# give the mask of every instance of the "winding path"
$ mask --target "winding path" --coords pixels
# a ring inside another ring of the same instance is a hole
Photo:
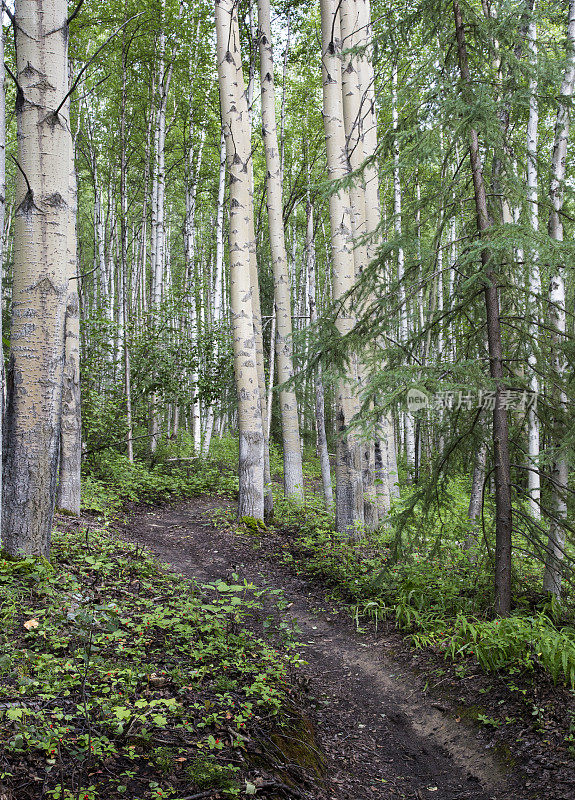
[[[395,798],[442,800],[523,800],[521,792],[512,787],[479,735],[424,695],[422,680],[390,654],[394,646],[384,638],[357,634],[348,616],[328,601],[304,579],[284,567],[270,554],[256,548],[254,538],[216,527],[213,513],[230,506],[223,500],[200,498],[190,502],[134,513],[124,527],[122,537],[146,546],[178,572],[203,582],[236,573],[257,585],[283,589],[290,606],[289,613],[297,622],[305,648],[305,681],[317,701],[314,721],[317,737],[327,758],[328,788],[324,796],[330,800],[363,800]]]

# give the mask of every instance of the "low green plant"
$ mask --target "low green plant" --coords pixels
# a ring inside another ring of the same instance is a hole
[[[138,796],[138,786],[154,772],[153,797],[168,797],[177,788],[182,765],[212,753],[222,754],[209,775],[223,788],[234,770],[224,761],[232,739],[248,734],[253,721],[281,714],[289,674],[300,662],[294,641],[259,623],[277,597],[235,578],[235,582],[216,581],[201,587],[162,569],[147,552],[122,542],[106,531],[86,532],[75,528],[55,531],[51,561],[0,559],[0,603],[3,613],[0,634],[0,718],[4,772],[16,784],[24,777],[39,774],[47,797],[99,800]]]
[[[400,530],[396,524],[400,516],[390,516],[388,524],[357,539],[335,531],[334,519],[314,497],[303,506],[285,501],[276,502],[275,525],[292,532],[291,543],[281,554],[283,561],[295,569],[319,576],[351,604],[356,626],[360,628],[364,619],[371,619],[377,626],[384,619],[393,620],[415,648],[431,647],[453,661],[474,660],[486,671],[516,671],[527,675],[542,669],[556,682],[575,688],[575,628],[565,620],[566,608],[553,599],[534,605],[530,593],[538,577],[537,566],[524,557],[517,560],[518,566],[513,577],[516,608],[510,619],[493,619],[492,577],[488,561],[482,557],[472,563],[463,547],[468,530],[466,519],[468,500],[460,483],[454,482],[450,496],[450,507],[442,509],[441,530],[433,528],[433,519],[424,532],[417,528],[417,514]],[[421,512],[420,521],[429,519]]]
[[[152,465],[143,461],[130,462],[127,456],[112,449],[107,449],[87,459],[83,471],[82,510],[102,515],[118,512],[126,502],[165,502],[171,499],[191,497],[209,493],[230,496],[237,496],[238,486],[237,470],[233,462],[233,438],[217,442],[209,456],[198,456],[186,461],[178,457],[174,462],[169,460],[173,445],[163,447],[163,456]]]
[[[237,776],[238,768],[232,765],[219,763],[212,757],[205,755],[201,755],[186,766],[186,775],[200,790],[211,789],[215,789],[228,790],[237,787]]]

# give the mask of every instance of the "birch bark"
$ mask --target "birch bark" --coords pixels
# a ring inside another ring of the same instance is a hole
[[[252,303],[254,334],[256,350],[256,363],[258,376],[260,405],[263,424],[264,448],[264,515],[267,520],[273,515],[273,499],[271,485],[270,458],[268,432],[268,417],[271,412],[267,407],[266,386],[264,362],[264,350],[259,281],[253,200],[254,185],[253,170],[253,161],[250,156],[247,163],[250,196],[251,200],[248,211],[248,227],[250,247],[250,278],[252,290]],[[253,99],[255,79],[255,59],[250,57],[249,80],[246,96],[249,123],[248,127],[250,150],[251,148],[251,133],[253,109]],[[250,38],[250,43],[255,43],[251,6],[248,7]],[[235,67],[239,71],[238,80],[238,85],[245,86],[242,67],[241,57]],[[239,42],[239,25],[236,14],[232,20],[232,24],[237,30],[237,38]]]
[[[365,159],[368,159],[364,170],[366,221],[366,233],[369,237],[367,252],[368,262],[376,257],[378,248],[381,243],[381,211],[379,177],[375,158],[378,150],[377,116],[375,97],[375,77],[372,59],[373,55],[370,0],[357,0],[357,7],[359,14],[358,26],[360,33],[360,43],[364,49],[360,53],[360,80],[362,92],[363,142]],[[381,518],[389,511],[390,499],[399,497],[396,446],[393,418],[387,413],[381,419],[375,442],[376,484]]]
[[[398,133],[399,118],[398,109],[398,70],[395,64],[392,70],[392,123],[394,134],[394,164],[393,175],[394,197],[394,227],[397,238],[401,240],[402,232],[402,200],[400,166],[400,151]],[[405,257],[403,247],[400,242],[398,247],[397,264],[397,274],[400,310],[399,315],[399,341],[405,343],[409,336],[407,306],[405,291],[405,286],[403,282]],[[405,439],[405,449],[408,469],[410,473],[415,467],[416,454],[415,449],[415,431],[413,417],[408,411],[404,415]]]
[[[165,145],[167,104],[172,72],[172,61],[166,70],[165,59],[165,50],[166,40],[164,28],[164,3],[161,10],[162,17],[158,48],[158,79],[159,101],[157,113],[157,127],[154,135],[155,149],[155,165],[153,185],[152,238],[152,294],[151,299],[152,313],[156,312],[162,300],[162,286],[164,278],[165,258]],[[150,413],[150,449],[153,454],[157,448],[159,437],[158,399],[156,393],[151,396]]]
[[[253,220],[249,165],[251,157],[250,126],[241,63],[237,7],[234,0],[215,0],[218,68],[222,122],[225,138],[230,190],[229,248],[230,252],[230,295],[234,356],[234,366],[238,400],[239,449],[239,492],[238,515],[264,519],[264,432],[258,375],[252,297],[253,288],[250,276],[250,252],[252,248],[250,218]]]
[[[120,253],[119,298],[119,310],[122,322],[119,333],[122,351],[124,374],[124,384],[126,400],[127,451],[129,462],[134,463],[131,382],[131,363],[128,336],[128,208],[127,181],[127,147],[126,124],[127,89],[127,52],[125,28],[122,39],[122,83],[120,129],[120,203],[121,207],[120,230]]]
[[[349,430],[350,423],[359,410],[357,395],[357,374],[352,362],[349,375],[339,377],[336,382],[335,393],[337,436],[336,477],[336,529],[353,533],[357,526],[363,524],[363,491],[361,449],[355,433]],[[343,118],[341,74],[341,42],[337,3],[333,0],[321,0],[323,111],[329,180],[340,180],[349,174]],[[332,292],[334,302],[341,303],[336,321],[337,329],[343,336],[353,328],[355,318],[349,302],[344,302],[344,297],[355,283],[355,266],[353,252],[353,236],[349,195],[343,187],[336,192],[332,192],[329,199],[331,230]]]
[[[195,225],[197,189],[202,160],[203,149],[205,141],[205,129],[201,130],[195,163],[194,162],[194,151],[191,143],[192,139],[192,124],[190,121],[190,146],[188,155],[189,169],[189,176],[186,191],[185,251],[186,271],[186,287],[191,286],[190,336],[197,344],[199,340],[199,298],[196,289],[196,240]],[[191,389],[193,393],[193,401],[191,406],[192,432],[195,452],[199,453],[202,446],[201,419],[201,411],[198,393],[199,374],[197,365],[191,374]]]
[[[564,187],[570,122],[569,111],[575,87],[575,0],[570,0],[569,5],[567,33],[567,55],[556,119],[551,168],[551,179],[549,193],[551,208],[548,227],[549,235],[554,241],[562,242],[564,235],[561,213],[564,200]],[[564,266],[555,266],[549,285],[550,328],[553,347],[553,365],[555,393],[560,411],[557,417],[553,434],[553,443],[560,453],[565,433],[565,422],[568,413],[566,392],[564,388],[567,366],[564,350],[566,338],[566,294]],[[567,516],[566,496],[568,481],[568,464],[564,453],[555,458],[552,470],[553,496],[552,500],[553,512],[550,525],[543,585],[543,589],[559,596],[561,587],[565,540],[564,522]]]
[[[358,173],[364,163],[363,110],[362,112],[363,90],[361,83],[360,63],[357,48],[363,44],[360,13],[356,0],[341,0],[339,7],[339,16],[343,50],[342,67],[342,90],[344,126],[350,170],[356,174],[350,185],[349,193],[350,198],[354,247],[353,246],[356,280],[366,268],[368,261],[366,234],[367,230],[366,203],[364,176]],[[379,522],[375,485],[375,433],[368,432],[362,435],[362,474],[364,497],[364,520],[367,528],[373,529]],[[365,369],[359,363],[359,375],[361,383],[365,383]]]
[[[223,274],[224,248],[224,209],[226,166],[226,143],[222,129],[220,145],[220,159],[216,219],[216,238],[215,271],[213,294],[213,316],[218,335],[220,331],[220,326],[224,316],[223,300],[224,296],[223,288],[224,278]],[[209,451],[210,443],[214,426],[215,409],[213,402],[209,407],[207,413],[206,434],[204,438],[202,452],[206,455]],[[217,338],[214,355],[217,359],[219,354],[218,341]]]
[[[487,450],[486,443],[482,442],[476,454],[474,464],[468,512],[468,517],[470,525],[470,529],[463,548],[467,551],[468,557],[471,563],[476,563],[477,557],[479,538],[478,521],[482,513],[483,488],[485,476]]]
[[[321,364],[318,364],[314,382],[315,398],[315,413],[317,440],[317,447],[321,470],[323,490],[326,506],[330,510],[333,506],[333,494],[331,478],[331,473],[325,424],[325,403]],[[306,208],[306,256],[308,275],[308,283],[310,324],[314,325],[317,321],[316,280],[316,270],[314,240],[313,207],[308,193]]]
[[[534,13],[537,1],[534,0],[531,18],[528,25],[527,42],[530,58],[530,66],[533,71],[529,86],[529,112],[527,128],[527,189],[530,221],[534,234],[537,235],[539,227],[538,208],[538,173],[537,169],[538,127],[538,82],[536,74],[538,57],[537,48],[537,25]],[[540,439],[539,424],[534,403],[531,404],[528,413],[528,462],[530,468],[528,472],[528,492],[530,509],[535,518],[540,518],[540,476],[538,463],[540,451]],[[529,286],[530,304],[532,308],[540,308],[541,282],[537,244],[531,250],[531,257],[529,267]],[[536,356],[532,350],[527,358],[531,370],[530,388],[536,398],[539,388],[536,367]],[[537,332],[532,325],[532,341],[536,340]]]
[[[63,377],[62,412],[59,477],[56,504],[59,509],[76,516],[80,515],[81,491],[81,418],[80,391],[80,309],[78,289],[77,224],[77,182],[73,146],[70,146],[70,155],[68,237],[68,294],[65,323],[65,361]]]
[[[48,557],[55,496],[60,437],[65,318],[68,283],[69,172],[71,140],[68,111],[67,4],[62,0],[17,0],[15,8],[18,92],[16,106],[18,137],[18,162],[11,331],[11,348],[7,379],[8,389],[5,435],[3,542],[5,549],[12,555],[32,554]]]
[[[274,283],[274,290],[276,317],[276,333],[275,340],[277,360],[278,381],[280,385],[279,400],[282,429],[284,472],[284,489],[287,497],[303,498],[303,477],[297,401],[295,390],[284,385],[294,377],[292,338],[292,313],[283,217],[281,164],[278,143],[275,98],[274,67],[269,0],[258,0],[259,44],[261,80],[262,130],[267,170],[266,174],[267,204]],[[271,405],[267,413],[271,418]]]

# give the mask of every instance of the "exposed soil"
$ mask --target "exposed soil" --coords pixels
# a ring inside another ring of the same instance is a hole
[[[479,684],[471,689],[470,682],[461,681],[454,693],[452,676],[442,660],[435,661],[444,667],[447,677],[434,683],[451,687],[441,695],[427,691],[434,665],[426,656],[415,659],[390,626],[359,634],[343,605],[327,599],[325,589],[282,565],[277,557],[278,541],[260,545],[253,536],[239,534],[213,521],[219,510],[230,507],[225,500],[201,497],[193,501],[159,508],[134,507],[121,532],[123,538],[146,546],[178,572],[203,582],[235,573],[261,587],[282,588],[290,605],[289,613],[299,625],[305,665],[303,687],[307,691],[316,740],[324,753],[327,775],[323,788],[318,787],[317,796],[334,800],[367,800],[371,798],[436,798],[440,800],[544,800],[566,800],[575,796],[575,771],[566,752],[547,754],[525,730],[518,743],[505,742],[505,734],[470,724],[467,712],[477,697],[482,708],[489,706],[487,677],[478,675]]]

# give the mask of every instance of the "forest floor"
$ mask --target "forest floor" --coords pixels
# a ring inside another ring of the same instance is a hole
[[[264,588],[282,589],[290,606],[287,614],[296,622],[304,660],[301,688],[325,766],[324,778],[317,782],[317,797],[332,800],[368,800],[372,798],[434,798],[438,800],[571,799],[575,790],[575,770],[567,752],[550,752],[550,740],[523,728],[519,740],[508,732],[470,722],[469,708],[488,712],[506,702],[490,677],[471,675],[469,681],[455,675],[443,661],[415,656],[390,625],[358,632],[346,605],[330,597],[323,586],[281,563],[277,552],[289,545],[287,532],[269,530],[262,539],[238,532],[222,521],[222,512],[231,508],[229,501],[207,497],[160,507],[133,506],[121,530],[121,537],[147,547],[174,570],[202,582],[236,575]]]

